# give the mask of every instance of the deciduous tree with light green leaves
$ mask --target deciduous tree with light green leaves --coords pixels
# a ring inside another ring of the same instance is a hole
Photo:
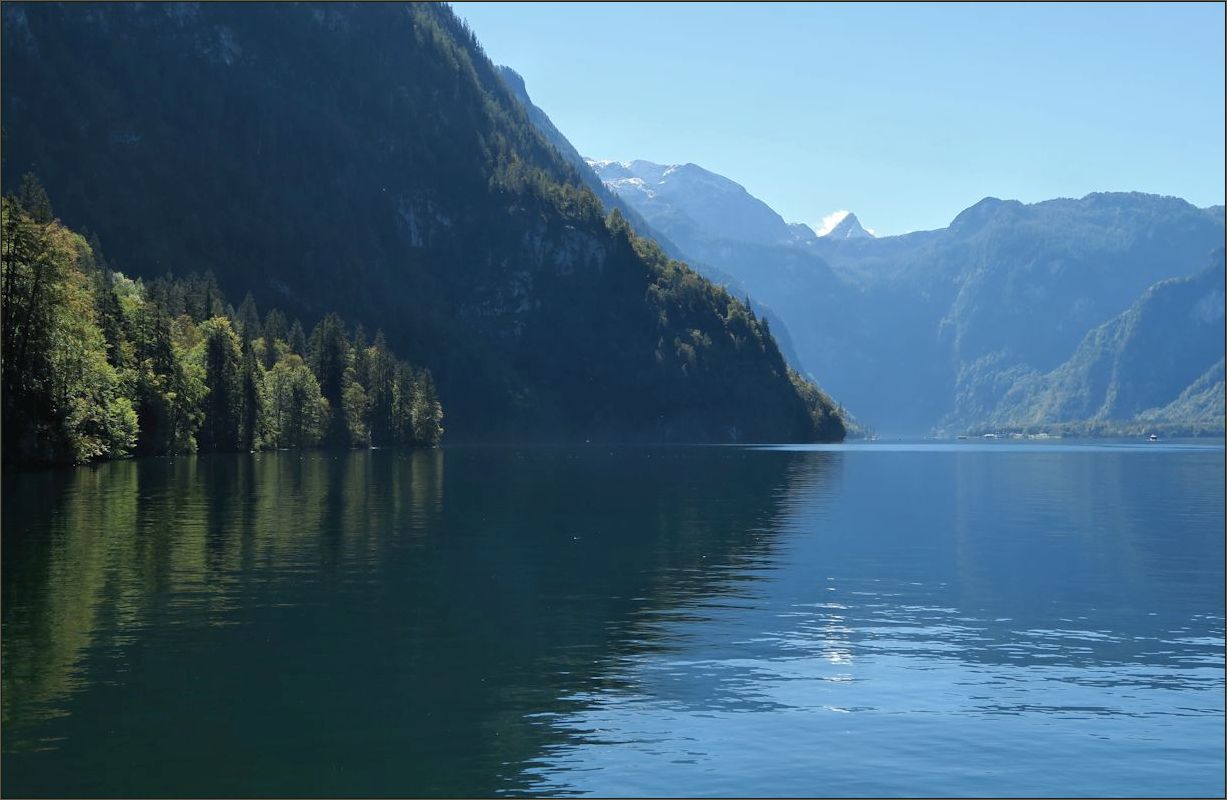
[[[301,357],[295,354],[290,354],[278,362],[267,374],[267,401],[265,414],[263,442],[274,449],[312,447],[320,442],[330,415],[329,403],[321,395],[318,381]]]
[[[342,319],[329,314],[315,327],[310,346],[298,321],[287,327],[283,313],[272,309],[262,323],[250,294],[236,310],[227,303],[211,274],[159,278],[147,284],[112,270],[85,239],[57,222],[39,182],[28,176],[18,194],[3,198],[2,330],[3,456],[6,464],[61,464],[127,456],[304,447],[438,444],[442,413],[432,387],[390,353],[381,334],[369,348],[359,327],[351,346]],[[334,402],[326,396],[324,386],[337,395]]]
[[[137,418],[130,399],[124,395],[121,374],[108,359],[107,342],[100,327],[90,279],[82,265],[93,261],[87,241],[54,220],[45,193],[31,175],[26,177],[19,197],[4,197],[2,212],[3,244],[0,286],[4,314],[2,335],[3,447],[5,462],[82,463],[96,458],[124,456],[131,452],[137,440]]]

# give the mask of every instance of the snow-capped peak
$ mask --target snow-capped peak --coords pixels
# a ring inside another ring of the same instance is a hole
[[[840,210],[825,216],[817,232],[817,236],[833,239],[870,238],[875,236],[873,231],[862,226],[855,214],[847,210]]]
[[[601,179],[606,184],[634,178],[639,179],[647,184],[652,185],[658,184],[663,175],[669,167],[642,160],[622,161],[584,158],[588,165]]]

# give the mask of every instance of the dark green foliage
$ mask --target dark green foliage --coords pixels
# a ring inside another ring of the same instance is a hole
[[[108,358],[108,343],[98,324],[91,277],[84,270],[93,266],[86,240],[50,219],[50,205],[36,180],[27,175],[20,196],[3,198],[2,288],[3,318],[2,344],[3,452],[5,463],[80,463],[96,458],[130,454],[137,440],[137,418],[130,399],[124,395],[124,379]]]
[[[92,276],[93,284],[91,288],[95,299],[95,309],[97,321],[106,343],[108,363],[121,370],[130,366],[131,355],[124,329],[124,316],[118,295],[109,289],[114,277],[107,270],[95,269]]]
[[[805,380],[795,371],[790,369],[789,377],[806,404],[815,430],[820,440],[840,440],[848,433],[848,425],[839,409],[828,396],[811,383]]]
[[[236,313],[237,330],[243,342],[249,342],[262,336],[260,320],[253,296],[249,291]]]
[[[259,430],[259,422],[262,416],[264,403],[263,372],[250,342],[244,342],[242,352],[241,393],[242,414],[240,440],[240,450],[250,451],[255,448]]]
[[[336,445],[370,445],[370,402],[354,367],[342,320],[332,315],[321,323],[316,351],[329,385],[342,384],[335,404],[321,394],[321,381],[283,339],[264,336],[244,341],[232,316],[217,315],[197,324],[194,318],[206,309],[230,308],[209,276],[161,277],[148,287],[102,265],[83,238],[53,220],[39,223],[16,196],[3,198],[3,439],[5,464],[79,463],[133,453],[147,455],[210,451],[247,451],[264,447],[303,447],[317,445],[340,424]],[[432,384],[414,384],[395,413],[404,413],[404,421],[387,418],[390,402],[380,394],[380,444],[439,444],[441,412]],[[363,360],[374,358],[380,376],[410,367],[394,359],[379,336],[376,347],[363,349]],[[51,206],[33,180],[25,182],[21,196],[33,199],[42,216]],[[284,316],[270,311],[264,334],[285,333]],[[247,331],[259,324],[253,302],[240,305]],[[424,424],[423,437],[391,435],[390,431],[411,431]]]
[[[240,341],[227,317],[215,317],[202,324],[199,329],[203,339],[200,356],[209,390],[205,404],[205,416],[199,435],[199,447],[202,452],[232,452],[240,449],[242,425],[242,386]]]
[[[30,217],[33,222],[45,226],[53,221],[53,215],[50,202],[42,183],[31,173],[27,172],[23,176],[17,199],[20,206]]]
[[[370,402],[362,385],[351,377],[346,383],[342,393],[341,405],[344,427],[348,445],[355,447],[369,446],[371,442],[369,423]]]
[[[279,340],[288,342],[289,336],[289,331],[284,314],[280,310],[274,309],[267,313],[262,328],[262,337],[270,344]],[[267,369],[271,369],[276,360],[276,350],[270,346],[266,351],[263,366]]]
[[[771,335],[732,298],[616,225],[606,227],[602,205],[576,172],[538,133],[463,23],[443,4],[345,6],[201,4],[197,7],[115,4],[80,9],[27,5],[19,13],[28,36],[7,38],[3,52],[6,176],[37,164],[66,220],[95,228],[125,267],[150,280],[168,269],[201,275],[189,284],[150,288],[174,319],[184,314],[196,324],[225,312],[218,286],[314,323],[329,309],[384,330],[389,345],[428,369],[448,407],[449,430],[466,438],[742,439],[811,440],[817,435],[805,400],[790,380]],[[342,400],[347,386],[339,336],[310,352],[300,325],[287,331],[285,344],[320,370],[321,392],[331,407],[329,442],[351,435]],[[363,384],[358,363],[354,376],[370,403],[372,443],[387,435],[387,395]],[[273,370],[280,357],[266,318],[262,366]],[[435,437],[429,423],[411,435]]]
[[[336,314],[327,314],[314,328],[307,346],[309,364],[320,383],[321,394],[333,408],[343,408],[342,401],[346,383],[345,374],[350,358],[349,346],[342,322]],[[331,428],[325,432],[325,441],[336,445],[345,442],[348,436],[347,421],[343,415],[336,415],[333,420]]]
[[[214,317],[229,316],[225,301],[213,271],[207,271],[203,273],[194,273],[182,279],[177,279],[172,274],[167,273],[151,282],[148,288],[149,297],[164,308],[173,317],[186,316],[194,323],[201,323]]]
[[[443,434],[441,408],[430,371],[424,370],[415,376],[413,383],[413,398],[411,402],[413,436],[411,442],[433,446],[438,444]]]
[[[269,311],[265,317],[262,329],[263,335],[272,339],[278,339],[287,340],[289,336],[289,330],[285,316],[279,309],[274,309]]]
[[[136,453],[144,455],[194,452],[196,446],[196,433],[203,419],[202,402],[208,390],[203,369],[197,361],[189,357],[186,343],[175,344],[174,329],[177,325],[159,305],[142,299],[138,287],[133,287],[124,297],[131,310],[125,315],[134,352],[133,399],[138,415],[140,435]],[[113,294],[119,296],[120,287],[129,288],[117,281]]]
[[[367,349],[368,345],[364,327],[359,323],[355,327],[350,349],[352,353],[352,366],[356,380],[364,385],[368,385],[368,358]]]
[[[396,362],[388,350],[383,333],[379,331],[373,344],[367,349],[363,360],[365,368],[364,374],[369,398],[371,404],[370,415],[371,437],[373,442],[380,445],[397,442],[396,418],[398,414],[396,406]]]
[[[290,351],[301,356],[306,356],[308,352],[308,346],[306,336],[300,321],[296,319],[293,323],[290,329],[287,340]]]
[[[394,434],[396,441],[412,441],[415,436],[412,413],[415,394],[415,384],[413,371],[407,364],[399,363],[394,370],[393,416]]]

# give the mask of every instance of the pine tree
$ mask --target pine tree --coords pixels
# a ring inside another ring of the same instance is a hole
[[[322,396],[329,402],[331,408],[341,410],[341,414],[334,414],[324,438],[324,443],[333,446],[344,446],[349,439],[348,424],[344,417],[345,409],[342,396],[345,388],[345,375],[349,360],[349,346],[341,319],[335,314],[329,313],[314,328],[308,344],[309,363],[319,383]]]
[[[242,450],[253,451],[258,443],[259,431],[259,422],[263,413],[263,370],[256,358],[251,342],[247,341],[242,346],[242,421],[240,446]]]
[[[266,371],[272,368],[279,358],[281,347],[285,342],[289,334],[284,315],[278,310],[274,309],[267,313],[262,328],[262,338],[261,361],[263,367]]]
[[[284,314],[279,309],[273,309],[266,314],[262,328],[263,335],[266,339],[287,341],[289,336],[289,331]]]
[[[441,440],[443,433],[442,421],[443,415],[441,404],[438,398],[431,373],[427,369],[416,374],[414,385],[412,415],[415,444],[437,446]]]
[[[143,455],[183,453],[196,451],[196,434],[204,418],[203,400],[208,390],[202,365],[174,345],[171,318],[156,303],[146,300],[137,304],[126,322],[132,332],[134,357],[133,395],[138,415],[140,434],[136,451]]]
[[[396,362],[393,368],[392,424],[391,439],[397,445],[404,446],[413,445],[415,434],[413,412],[415,393],[415,377],[411,368],[405,362]]]
[[[300,356],[306,358],[308,349],[307,342],[303,327],[298,319],[296,319],[289,330],[287,342],[291,352]]]
[[[228,318],[214,317],[201,324],[200,329],[203,339],[200,346],[199,358],[204,368],[208,394],[205,400],[205,418],[198,437],[201,451],[235,452],[242,448],[242,356],[239,340]]]
[[[260,320],[254,299],[251,292],[247,292],[242,303],[237,310],[235,318],[238,332],[243,342],[248,342],[261,337],[262,333]]]
[[[387,347],[383,331],[378,331],[374,343],[368,350],[367,360],[367,390],[371,405],[370,415],[371,437],[374,444],[382,446],[393,444],[396,440],[395,419],[395,385],[397,364]]]
[[[122,370],[131,366],[132,348],[124,329],[124,315],[119,299],[113,290],[111,277],[99,270],[94,277],[94,292],[98,322],[107,345],[107,359],[115,367]]]
[[[185,290],[185,311],[196,324],[215,317],[224,317],[226,313],[224,298],[219,288],[215,277],[212,271],[207,271],[202,275],[193,275],[186,281]]]
[[[352,364],[356,378],[364,387],[369,387],[368,347],[365,330],[360,322],[355,327],[351,346],[352,358]]]
[[[21,206],[34,222],[40,225],[48,225],[54,218],[52,208],[47,194],[41,182],[31,173],[27,172],[23,177],[19,191],[18,200]]]

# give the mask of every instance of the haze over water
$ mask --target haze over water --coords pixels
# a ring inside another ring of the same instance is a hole
[[[125,461],[74,470],[4,477],[3,793],[17,795],[303,795],[597,794],[602,795],[1221,795],[1224,790],[1224,455],[1222,445],[972,443],[953,445],[861,445],[785,448],[452,448],[431,452],[292,453]]]

